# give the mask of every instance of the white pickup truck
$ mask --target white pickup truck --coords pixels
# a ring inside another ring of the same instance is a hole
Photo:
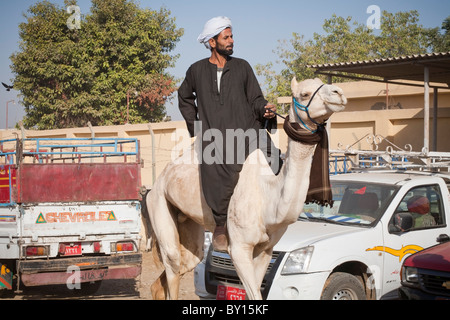
[[[400,279],[401,265],[405,258],[414,253],[436,244],[436,238],[444,234],[450,235],[450,206],[449,185],[450,177],[443,174],[404,172],[382,172],[376,171],[332,176],[331,181],[335,203],[333,208],[326,208],[315,205],[306,205],[297,222],[290,226],[274,249],[273,257],[262,286],[263,297],[267,299],[284,300],[304,299],[315,300],[321,299],[328,300],[384,299],[397,297],[397,290],[401,284]],[[243,288],[237,276],[230,258],[227,254],[216,252],[211,248],[204,262],[197,267],[195,273],[196,294],[204,298],[215,298],[218,285],[235,288]]]

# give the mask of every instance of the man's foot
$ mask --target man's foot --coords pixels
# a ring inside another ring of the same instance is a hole
[[[217,251],[221,251],[225,252],[228,251],[228,244],[227,231],[225,226],[217,226],[214,231],[213,236],[213,242],[212,240],[214,250]]]

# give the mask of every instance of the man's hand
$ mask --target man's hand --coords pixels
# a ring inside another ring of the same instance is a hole
[[[272,104],[269,104],[265,106],[266,111],[264,115],[264,118],[271,119],[275,117],[276,116],[274,112],[276,112],[276,106]],[[273,112],[268,111],[270,110],[274,111]]]

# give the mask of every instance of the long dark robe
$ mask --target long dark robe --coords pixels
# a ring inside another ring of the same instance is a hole
[[[224,67],[220,83],[220,93],[217,84],[217,66],[209,62],[208,58],[195,63],[187,70],[186,77],[178,91],[179,108],[185,120],[191,136],[197,135],[197,141],[201,139],[203,156],[200,162],[200,174],[203,191],[206,201],[213,211],[218,225],[223,225],[226,220],[229,202],[239,178],[239,173],[246,158],[257,146],[270,158],[273,149],[277,151],[276,157],[278,161],[279,150],[274,148],[273,144],[264,128],[271,130],[276,128],[276,119],[267,120],[263,117],[267,103],[252,69],[248,62],[242,59],[229,57]],[[237,133],[236,129],[241,129],[248,134],[246,139],[227,139],[227,129]],[[233,144],[234,161],[230,161],[231,157],[227,158],[227,145]],[[255,135],[251,133],[256,131],[258,139],[255,144]]]

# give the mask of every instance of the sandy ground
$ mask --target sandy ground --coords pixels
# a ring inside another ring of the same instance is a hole
[[[143,255],[143,267],[140,279],[136,280],[109,280],[102,283],[99,289],[95,294],[88,296],[83,296],[77,295],[76,290],[71,290],[67,289],[66,285],[59,285],[36,287],[23,288],[22,292],[18,294],[13,294],[9,292],[0,300],[53,300],[64,299],[111,300],[152,300],[150,287],[153,282],[160,274],[163,271],[155,265],[151,252],[145,252]],[[200,299],[194,294],[194,272],[192,271],[184,276],[181,282],[180,289],[180,300],[196,300]]]
[[[151,284],[158,278],[162,271],[162,269],[156,266],[151,253],[144,253],[143,268],[139,288],[140,295],[140,299],[152,299],[150,288]],[[194,272],[192,271],[182,278],[180,286],[180,300],[199,300],[199,297],[195,294],[194,281]]]

